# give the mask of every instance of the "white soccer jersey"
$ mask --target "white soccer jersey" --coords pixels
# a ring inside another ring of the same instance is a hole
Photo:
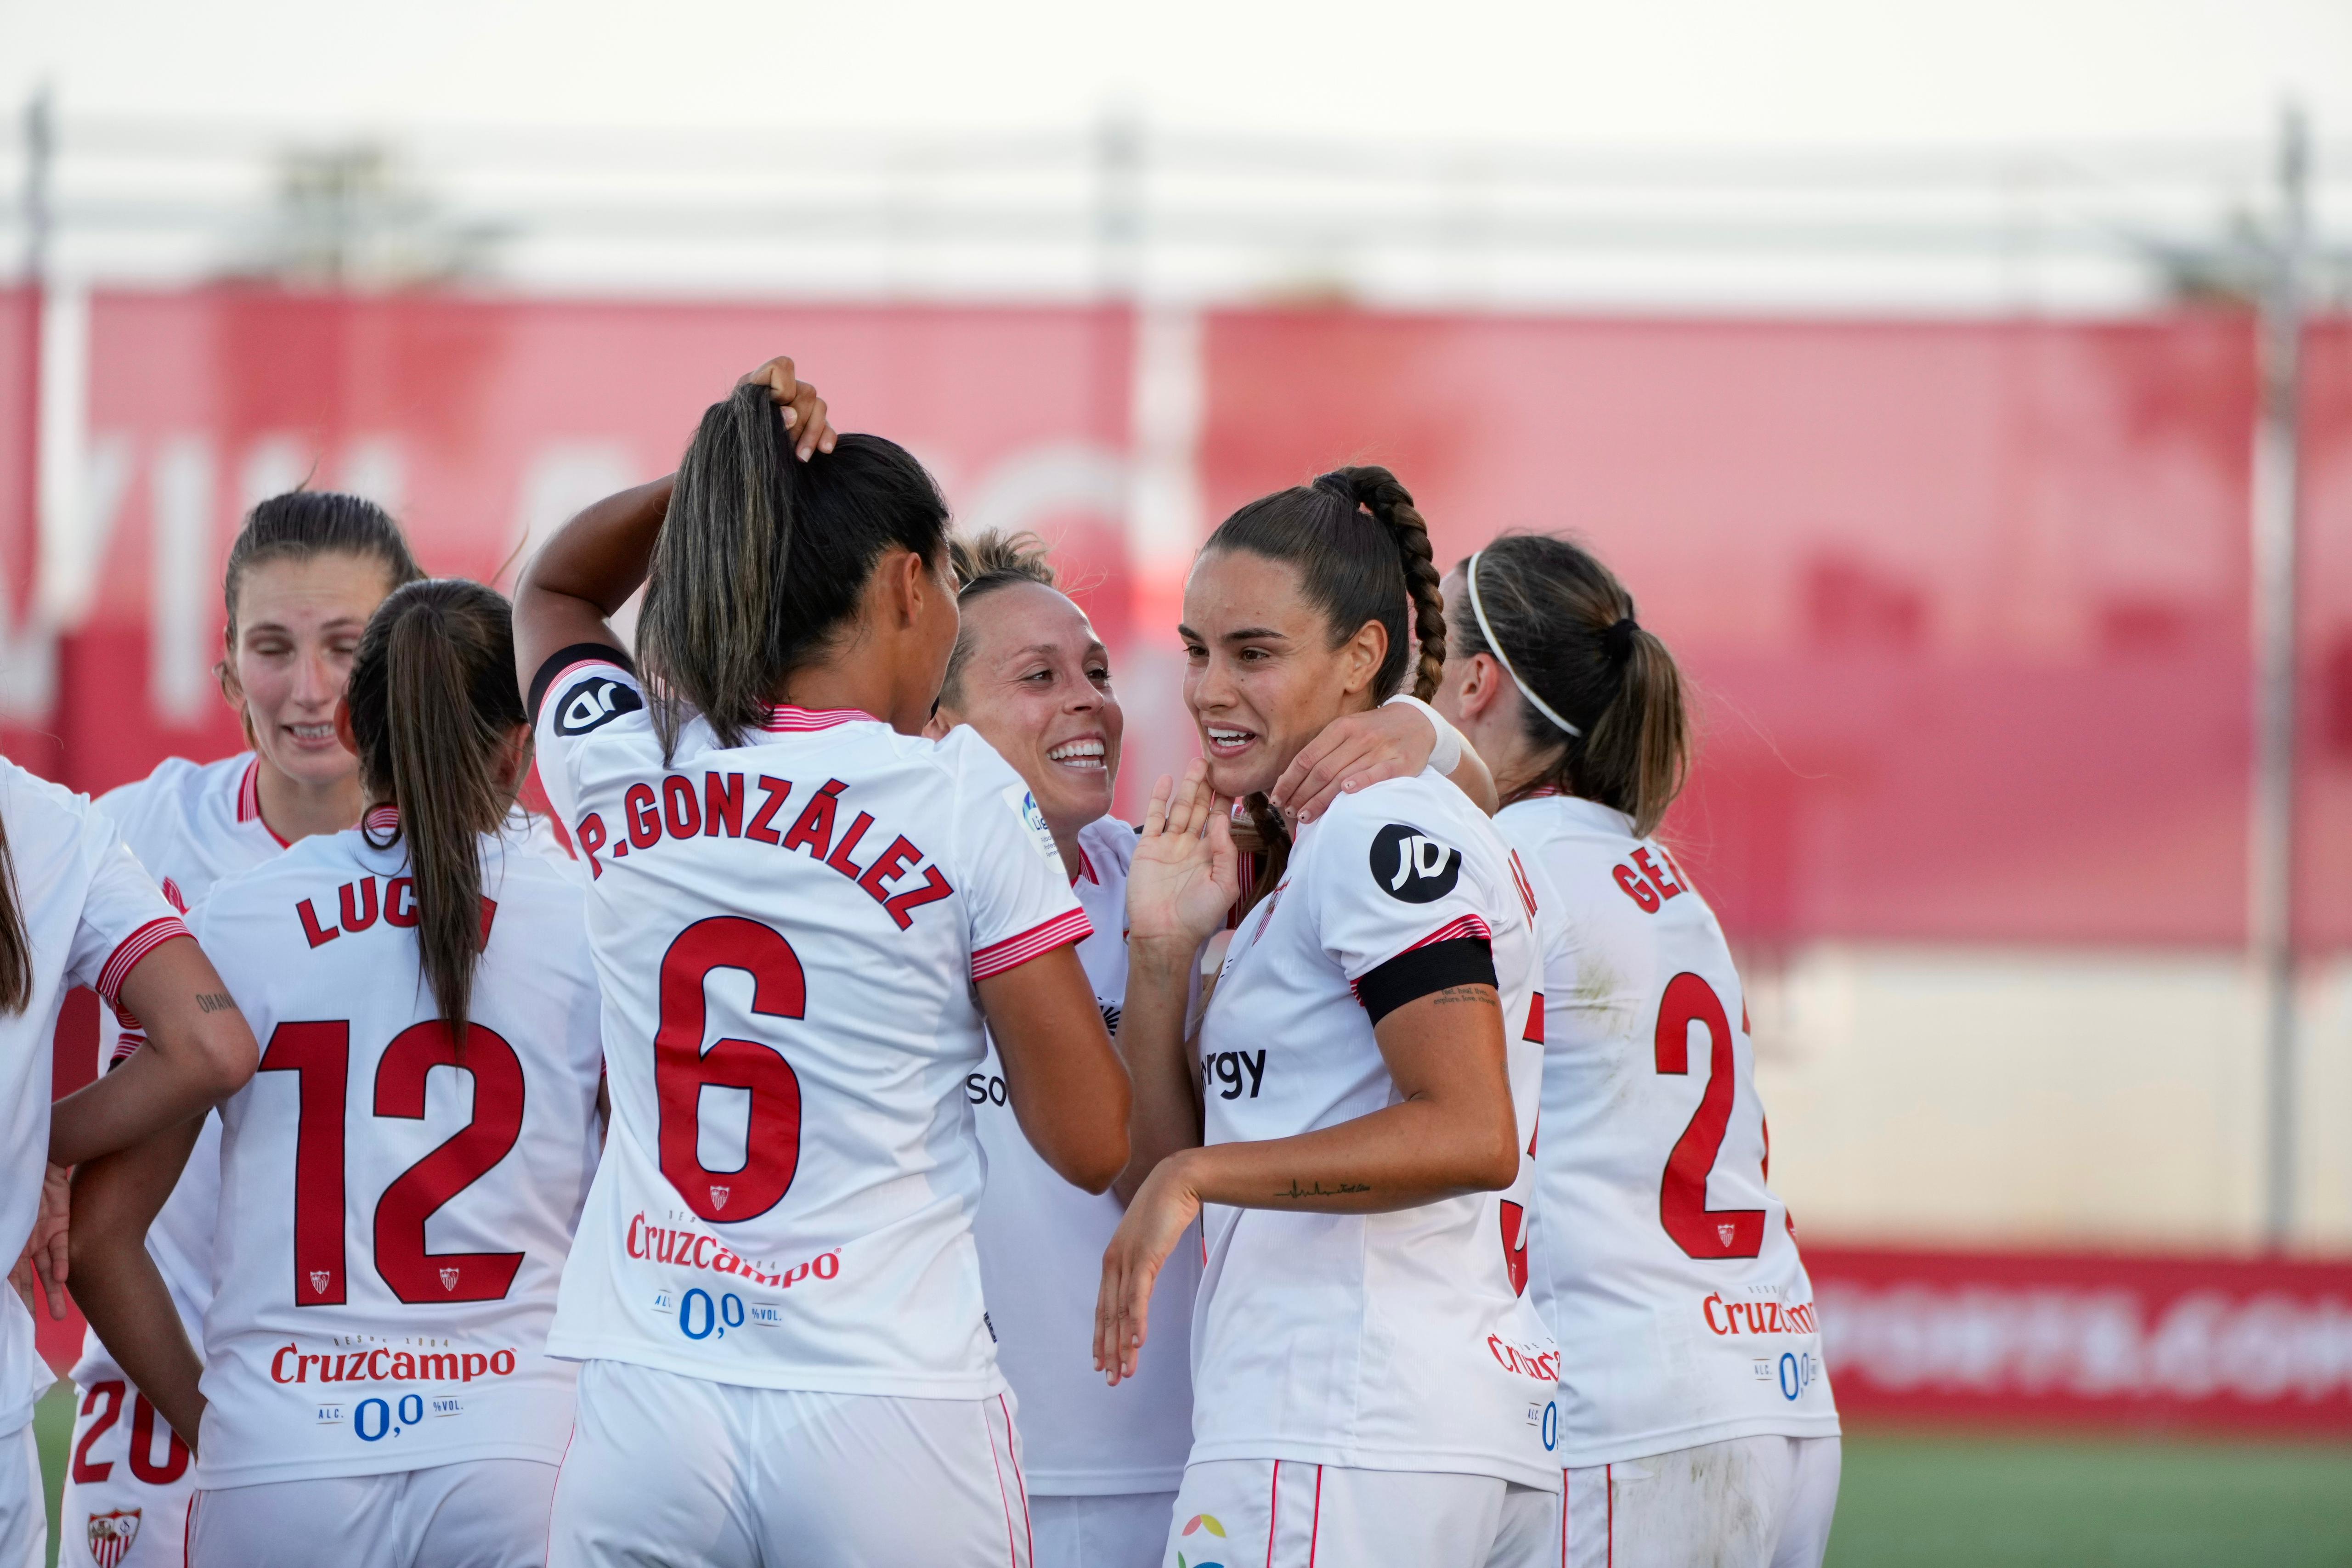
[[[1042,816],[1015,773],[967,726],[934,744],[856,712],[779,708],[741,748],[721,748],[701,719],[688,722],[667,768],[635,679],[615,651],[591,647],[559,653],[534,686],[540,770],[588,871],[589,930],[601,985],[614,1122],[565,1281],[553,1344],[564,1356],[613,1358],[725,1383],[808,1391],[976,1398],[1000,1392],[971,1225],[983,1174],[966,1083],[984,1055],[975,983],[1089,934]]]
[[[1561,1465],[1580,1469],[1750,1435],[1822,1436],[1839,1432],[1807,1278],[1784,1207],[1765,1186],[1766,1136],[1741,986],[1717,919],[1662,844],[1633,836],[1629,817],[1595,802],[1553,794],[1511,805],[1495,821],[1534,873],[1547,937],[1547,1032],[1530,1291],[1563,1346]]]
[[[363,828],[307,840],[262,866],[221,882],[194,914],[195,929],[263,1047],[256,1078],[224,1106],[215,1296],[205,1317],[200,1489],[396,1471],[489,1458],[559,1461],[572,1421],[574,1370],[544,1352],[561,1270],[597,1157],[598,1001],[578,889],[509,836],[481,839],[485,932],[463,1045],[454,1042],[419,965],[407,846],[394,838],[398,814],[378,807]]]
[[[1518,1291],[1518,1219],[1493,1192],[1365,1217],[1209,1207],[1207,1252],[1193,1327],[1194,1445],[1191,1459],[1297,1459],[1357,1469],[1473,1473],[1556,1490],[1560,1470],[1550,1451],[1557,1355],[1550,1333]],[[1510,1082],[1523,1144],[1534,1123],[1542,1066],[1538,956],[1530,909],[1513,875],[1507,850],[1475,807],[1443,777],[1426,772],[1345,795],[1297,837],[1283,883],[1240,924],[1203,1019],[1201,1045],[1208,1144],[1279,1138],[1334,1125],[1395,1104],[1398,1095],[1376,1041],[1371,1011],[1427,993],[1422,966],[1459,960],[1465,938],[1489,941],[1509,1049]]]
[[[206,896],[217,880],[263,863],[287,847],[263,821],[259,808],[257,759],[247,752],[206,765],[169,758],[146,778],[100,797],[95,805],[119,826],[125,841],[161,886],[166,900],[184,914]],[[193,1343],[201,1344],[204,1310],[211,1296],[211,1253],[218,1201],[219,1118],[208,1116],[178,1184],[150,1227],[146,1242]],[[101,1013],[97,1071],[102,1074],[129,1056],[144,1040],[109,1007]],[[94,1333],[86,1332],[82,1353],[70,1376],[83,1389],[125,1376]]]
[[[163,943],[188,931],[122,841],[113,822],[88,801],[0,758],[0,824],[4,822],[19,911],[29,944],[31,994],[23,1012],[0,1016],[0,1249],[12,1263],[20,1254],[37,1217],[49,1134],[54,1030],[65,993],[75,986],[90,986],[110,1005],[136,963]],[[0,1291],[0,1436],[15,1431],[29,1417],[36,1396],[54,1380],[37,1352],[34,1320],[14,1291]]]
[[[992,1040],[984,1061],[965,1082],[987,1162],[987,1184],[975,1222],[986,1301],[1001,1366],[1020,1401],[1027,1487],[1036,1495],[1100,1495],[1174,1490],[1180,1483],[1191,1440],[1191,1370],[1181,1354],[1144,1358],[1137,1377],[1111,1389],[1091,1363],[1092,1338],[1104,1252],[1125,1211],[1116,1196],[1086,1194],[1055,1173],[1027,1143],[1007,1102],[1003,1067]],[[1073,889],[1094,930],[1077,949],[1108,1026],[1115,1034],[1127,979],[1125,896],[1136,834],[1131,825],[1107,816],[1080,831],[1081,871]],[[1199,1238],[1189,1233],[1171,1255],[1155,1287],[1151,1322],[1171,1329],[1188,1321],[1200,1273]]]

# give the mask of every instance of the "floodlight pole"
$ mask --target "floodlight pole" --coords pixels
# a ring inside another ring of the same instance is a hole
[[[2263,998],[2265,1056],[2264,1239],[2273,1249],[2287,1245],[2296,1220],[2298,1080],[2295,772],[2298,706],[2297,573],[2299,549],[2301,356],[2308,225],[2309,131],[2300,109],[2290,107],[2283,120],[2278,165],[2280,219],[2261,306],[2261,408],[2255,444],[2252,527],[2256,736],[2250,831],[2250,948]]]
[[[21,405],[24,410],[21,512],[28,540],[40,538],[42,417],[42,348],[52,223],[51,183],[55,141],[52,90],[46,83],[36,89],[25,110],[26,168],[22,201],[26,236],[21,309]],[[33,570],[24,583],[0,587],[0,626],[11,638],[21,635],[34,608],[40,556],[37,545],[26,552]]]

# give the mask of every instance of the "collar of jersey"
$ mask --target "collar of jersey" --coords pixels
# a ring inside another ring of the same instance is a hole
[[[858,709],[812,710],[786,705],[772,706],[761,728],[772,733],[794,733],[825,729],[847,723],[861,722],[882,722],[874,716]]]
[[[1633,821],[1628,814],[1596,801],[1563,793],[1551,792],[1517,803],[1529,805],[1539,800],[1546,808],[1562,814],[1580,824],[1626,838],[1633,838]]]

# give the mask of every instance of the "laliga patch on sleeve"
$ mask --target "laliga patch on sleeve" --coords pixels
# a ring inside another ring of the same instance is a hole
[[[606,676],[592,675],[572,686],[559,701],[554,728],[557,735],[568,737],[590,733],[625,713],[644,708],[642,698],[633,687]]]
[[[1370,867],[1372,877],[1384,892],[1402,902],[1425,904],[1454,891],[1461,867],[1461,852],[1408,825],[1393,822],[1380,829],[1370,852]]]
[[[1043,857],[1056,865],[1060,864],[1060,851],[1032,793],[1023,786],[1015,785],[1005,788],[1001,796],[1023,824]]]

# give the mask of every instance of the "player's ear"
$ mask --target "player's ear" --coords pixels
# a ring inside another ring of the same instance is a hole
[[[941,706],[935,705],[931,715],[921,733],[923,737],[935,742],[942,739],[960,721]]]
[[[1457,683],[1459,710],[1466,719],[1483,718],[1501,695],[1502,681],[1499,667],[1491,653],[1482,652],[1467,659],[1449,661],[1444,678]]]
[[[1377,676],[1388,653],[1388,636],[1386,628],[1380,621],[1366,621],[1340,649],[1339,653],[1344,676],[1343,688],[1349,695],[1367,689]]]
[[[347,697],[338,696],[334,722],[338,740],[344,749],[357,758],[359,754]]]

